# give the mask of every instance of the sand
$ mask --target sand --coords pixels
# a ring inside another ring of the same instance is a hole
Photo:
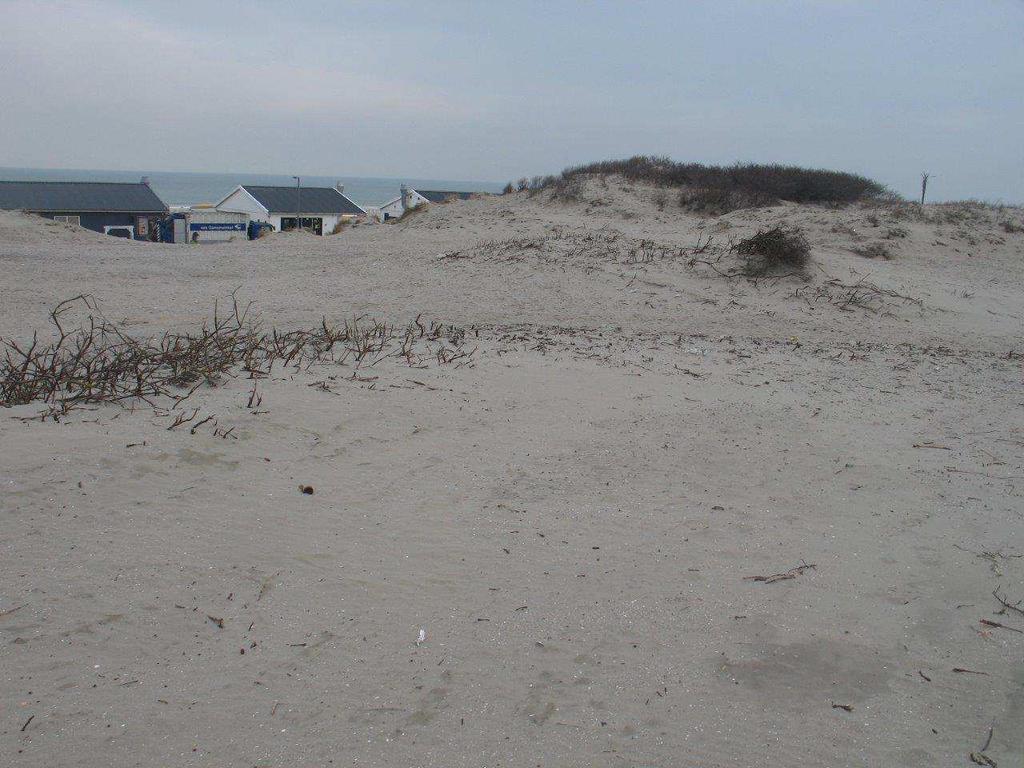
[[[364,315],[404,326],[417,317],[464,327],[466,359],[414,368],[396,356],[356,371],[351,363],[276,370],[258,386],[263,403],[247,407],[252,383],[244,374],[195,391],[188,403],[213,420],[195,430],[173,429],[167,407],[89,406],[54,424],[36,403],[0,410],[0,764],[16,766],[557,766],[968,765],[971,751],[1012,766],[1024,758],[1024,615],[1001,609],[992,592],[1024,600],[1023,233],[1021,211],[930,206],[924,219],[884,209],[780,206],[701,219],[660,203],[660,192],[610,179],[590,183],[578,202],[516,195],[435,206],[396,225],[362,226],[325,239],[282,235],[255,242],[184,246],[127,243],[15,214],[0,214],[0,335],[20,340],[48,332],[47,313],[60,300],[88,292],[106,317],[138,335],[197,328],[234,290],[270,328],[292,329]],[[735,266],[728,244],[779,221],[805,228],[813,248],[809,281],[724,279],[702,260]],[[884,242],[892,259],[866,259],[852,249]],[[856,301],[838,284],[878,287]]]

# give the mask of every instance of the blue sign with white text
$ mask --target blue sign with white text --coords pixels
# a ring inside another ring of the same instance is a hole
[[[190,223],[190,231],[231,231],[244,232],[247,226],[243,223]]]

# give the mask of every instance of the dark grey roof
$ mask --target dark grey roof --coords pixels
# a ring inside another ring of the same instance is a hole
[[[297,194],[296,186],[275,186],[243,185],[241,186],[271,213],[294,213],[300,206],[302,215],[329,214],[364,214],[365,211],[333,187],[301,187],[301,194]]]
[[[10,181],[0,181],[0,209],[17,209],[35,212],[119,212],[142,213],[167,212],[167,207],[148,185],[139,183],[74,182]]]
[[[448,201],[454,197],[458,199],[465,200],[482,193],[476,192],[446,191],[428,191],[416,189],[416,192],[431,202],[438,203],[443,203]]]

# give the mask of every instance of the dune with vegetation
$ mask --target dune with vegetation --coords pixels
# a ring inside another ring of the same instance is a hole
[[[428,206],[392,224],[352,226],[330,237],[281,234],[261,240],[193,246],[129,243],[15,213],[0,214],[0,344],[0,762],[6,765],[505,765],[1017,765],[1023,759],[1024,511],[1024,210],[975,202],[916,205],[857,175],[771,166],[711,168],[636,157],[513,184],[506,194]]]

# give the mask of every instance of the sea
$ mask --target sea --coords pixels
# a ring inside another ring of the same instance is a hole
[[[69,169],[47,169],[0,167],[0,181],[78,181],[137,182],[143,177],[148,177],[151,187],[168,206],[182,206],[218,202],[225,197],[239,184],[296,186],[295,178],[289,175],[238,173],[205,173],[154,171],[150,170],[120,171]],[[472,192],[500,192],[505,184],[496,182],[412,178],[404,179],[349,176],[337,174],[330,176],[301,176],[301,184],[305,187],[323,187],[343,183],[346,196],[361,206],[378,206],[399,196],[401,183],[415,189]]]

